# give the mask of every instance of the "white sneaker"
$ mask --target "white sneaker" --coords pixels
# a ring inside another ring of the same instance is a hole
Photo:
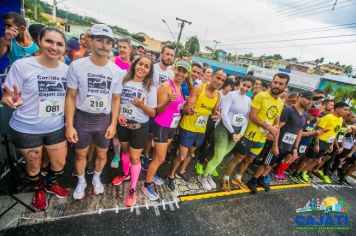
[[[212,188],[209,183],[207,179],[207,177],[204,177],[200,175],[198,176],[198,180],[202,185],[205,190],[210,191]]]
[[[81,182],[78,181],[77,187],[76,187],[74,192],[73,193],[73,198],[76,200],[80,200],[84,198],[85,196],[85,189],[87,185],[86,182],[81,183]]]
[[[216,189],[217,185],[216,187],[216,184],[210,175],[207,177],[207,180],[212,189]]]
[[[99,177],[99,179],[94,179],[93,177],[92,181],[93,187],[93,194],[96,195],[103,194],[104,192],[104,186],[101,181]]]

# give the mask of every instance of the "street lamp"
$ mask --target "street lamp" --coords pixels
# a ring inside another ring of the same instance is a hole
[[[166,24],[166,25],[168,28],[173,39],[174,42],[175,40],[175,38],[173,33],[167,22],[163,19],[161,19],[164,24]]]

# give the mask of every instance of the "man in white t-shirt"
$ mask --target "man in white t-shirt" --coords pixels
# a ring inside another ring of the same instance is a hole
[[[175,50],[174,46],[170,45],[166,45],[162,47],[160,58],[160,62],[155,64],[154,63],[153,83],[155,88],[157,89],[159,88],[161,84],[174,77],[174,73],[172,69],[171,70],[171,66],[174,62]],[[152,146],[153,132],[153,118],[150,118],[150,133],[146,146],[144,150],[144,156],[142,162],[142,168],[145,172],[147,170],[149,162],[148,156]]]
[[[96,146],[96,155],[94,175],[92,181],[95,195],[104,193],[104,187],[100,179],[100,175],[107,161],[107,151],[111,140],[116,132],[117,120],[119,112],[120,101],[119,92],[119,86],[125,73],[116,66],[113,62],[107,58],[112,49],[113,43],[113,34],[111,28],[103,24],[96,24],[92,26],[90,40],[92,44],[92,54],[88,57],[79,59],[71,63],[67,77],[68,81],[68,87],[66,99],[66,136],[68,141],[75,144],[76,151],[75,164],[76,171],[78,175],[78,183],[73,195],[73,199],[82,199],[85,195],[86,182],[85,177],[86,157],[88,153],[90,144],[93,142]]]
[[[160,62],[155,64],[154,63],[154,68],[153,81],[154,85],[158,90],[158,87],[169,79],[172,79],[174,75],[173,71],[170,66],[171,66],[174,61],[174,57],[175,55],[174,51],[175,49],[173,46],[169,45],[164,45],[161,51],[160,60]]]

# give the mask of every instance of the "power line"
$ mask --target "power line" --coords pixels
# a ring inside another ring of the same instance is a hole
[[[303,11],[296,12],[285,15],[281,14],[279,14],[279,17],[270,17],[261,19],[261,22],[256,22],[249,25],[249,27],[254,26],[259,26],[261,27],[267,23],[270,23],[274,21],[289,17],[289,19],[288,20],[299,17],[300,18],[306,16],[317,14],[324,12],[330,11],[332,9],[326,9],[326,11],[324,8],[332,8],[330,7],[334,5],[332,4],[328,4],[328,5],[320,7],[315,7],[317,8],[310,9]],[[355,5],[353,4],[352,4],[340,6],[340,4],[347,2],[354,1],[352,0],[344,0],[346,1],[339,2],[338,5],[340,7],[335,7],[335,11],[336,9],[340,9],[348,6]],[[320,11],[317,10],[323,9],[325,10]],[[309,14],[305,14],[303,13],[308,13],[309,11]],[[298,15],[301,14],[303,15]]]
[[[221,44],[221,46],[226,45],[238,45],[255,44],[273,43],[282,42],[299,41],[306,40],[319,39],[334,38],[345,37],[349,37],[356,36],[356,34],[345,34],[343,35],[335,35],[323,36],[311,37],[305,38],[289,39],[273,40],[269,41],[265,41],[249,42],[244,42],[232,44]]]
[[[323,43],[307,44],[302,44],[292,45],[276,46],[272,46],[267,48],[280,48],[297,47],[301,47],[318,46],[332,45],[337,44],[344,44],[355,43],[356,45],[356,40],[352,40],[352,41],[332,42]],[[244,49],[242,50],[251,49],[256,49],[265,48],[265,46],[261,45],[253,47],[243,47],[245,46],[239,47],[226,47],[226,48],[235,50],[238,49]]]
[[[321,27],[309,29],[299,30],[281,32],[274,34],[266,34],[254,35],[243,37],[233,38],[229,38],[221,39],[226,42],[230,42],[237,41],[243,39],[247,39],[265,37],[278,37],[282,36],[293,35],[311,33],[321,32],[328,31],[326,32],[337,30],[342,30],[346,29],[355,28],[356,26],[356,21],[355,23],[351,23],[334,26]]]

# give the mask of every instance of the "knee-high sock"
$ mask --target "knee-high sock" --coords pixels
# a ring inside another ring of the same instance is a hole
[[[121,158],[122,158],[123,170],[125,176],[129,175],[130,165],[131,165],[130,160],[129,154],[128,153],[124,153],[123,151]]]
[[[27,175],[27,177],[32,186],[35,191],[39,190],[43,188],[43,183],[40,172],[36,175],[32,176]]]
[[[136,190],[136,186],[141,170],[141,162],[140,162],[136,164],[132,164],[130,168],[131,181],[130,184],[130,189],[132,188]]]
[[[50,187],[54,184],[56,184],[58,180],[61,176],[63,174],[63,170],[59,171],[53,171],[50,167],[49,173],[48,171],[47,186]]]
[[[279,174],[282,174],[289,168],[290,164],[291,163],[287,163],[285,162],[277,166],[276,172]]]

